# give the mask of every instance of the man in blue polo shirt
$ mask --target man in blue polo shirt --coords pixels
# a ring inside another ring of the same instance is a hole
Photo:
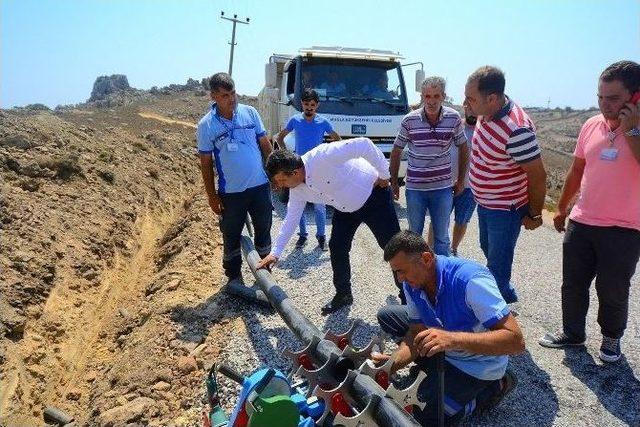
[[[206,115],[199,121],[196,135],[201,165],[201,169],[209,204],[213,212],[219,216],[219,223],[223,236],[223,266],[229,282],[242,279],[240,274],[241,260],[240,237],[247,213],[251,216],[254,229],[254,241],[257,252],[263,256],[268,255],[271,249],[272,206],[268,179],[263,167],[263,159],[269,155],[272,148],[258,113],[253,107],[237,103],[237,99],[234,82],[227,73],[217,73],[210,78],[210,95],[214,102]],[[217,190],[214,181],[216,172],[218,176]]]
[[[295,115],[290,118],[285,128],[280,131],[276,138],[280,147],[285,147],[284,139],[290,132],[294,131],[295,141],[295,153],[301,156],[303,155],[323,142],[326,133],[330,141],[340,140],[339,136],[334,130],[331,124],[328,120],[317,113],[319,102],[318,94],[312,89],[305,89],[301,97],[303,112]],[[317,231],[316,237],[321,250],[326,251],[327,247],[325,231],[326,215],[326,208],[325,204],[313,203],[314,208]],[[304,246],[307,240],[306,221],[304,212],[300,219],[299,225],[300,229],[298,240],[295,247],[300,248]]]
[[[524,340],[520,329],[499,291],[495,280],[488,269],[472,261],[459,258],[435,255],[420,235],[410,231],[400,231],[388,242],[384,250],[384,259],[389,262],[393,271],[402,282],[407,302],[406,306],[390,305],[382,308],[378,313],[378,320],[383,330],[396,338],[403,338],[394,356],[392,373],[414,361],[419,368],[428,374],[419,389],[419,399],[427,403],[424,409],[414,415],[423,426],[437,423],[437,379],[434,354],[445,351],[445,415],[449,423],[455,423],[476,409],[485,409],[497,405],[516,385],[516,377],[507,369],[508,355],[524,351]],[[371,356],[376,363],[384,362],[392,356],[375,353]]]

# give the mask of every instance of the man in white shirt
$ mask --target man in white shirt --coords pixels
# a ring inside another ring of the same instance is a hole
[[[356,230],[363,222],[370,228],[381,249],[400,229],[389,186],[389,167],[383,153],[367,138],[357,138],[320,145],[302,156],[285,150],[274,151],[267,159],[266,168],[269,177],[277,186],[291,188],[287,213],[271,253],[260,261],[258,268],[270,268],[278,261],[287,243],[293,234],[307,202],[328,204],[335,208],[332,223],[333,227],[329,244],[336,296],[321,309],[323,316],[353,302],[351,291],[351,277],[349,253]],[[400,293],[400,298],[404,302],[404,295]]]

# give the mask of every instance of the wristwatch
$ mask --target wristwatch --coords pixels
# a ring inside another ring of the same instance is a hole
[[[535,215],[531,215],[531,213],[527,213],[527,217],[532,220],[535,221],[542,219],[542,215],[540,214]]]
[[[632,137],[640,137],[640,127],[638,127],[636,126],[625,133],[627,136]]]

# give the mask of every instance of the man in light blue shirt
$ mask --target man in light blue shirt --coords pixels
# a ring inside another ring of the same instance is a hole
[[[269,182],[263,167],[263,159],[269,155],[272,149],[258,112],[253,107],[237,103],[235,84],[227,73],[218,73],[210,78],[210,95],[214,102],[209,112],[199,121],[196,135],[201,164],[201,170],[210,207],[219,218],[219,223],[223,236],[223,266],[229,282],[240,279],[241,259],[240,238],[247,214],[251,216],[255,234],[254,243],[258,254],[267,255],[271,249],[271,241],[270,232],[272,220],[272,208]],[[218,176],[217,189],[214,180],[216,172]]]
[[[295,138],[295,153],[301,156],[303,155],[323,142],[326,133],[330,141],[340,140],[339,135],[334,131],[333,127],[329,121],[317,113],[319,102],[318,94],[313,89],[306,89],[303,93],[301,98],[303,110],[303,113],[297,114],[290,118],[285,128],[279,132],[276,138],[280,147],[285,147],[284,139],[290,132],[294,132]],[[320,249],[324,251],[328,249],[326,241],[325,229],[326,217],[326,205],[319,203],[313,203],[316,222],[317,232],[316,236]],[[307,240],[306,221],[304,212],[300,219],[299,226],[300,227],[299,238],[296,244],[297,249],[303,247]]]
[[[384,249],[384,259],[389,262],[393,271],[402,282],[407,302],[406,306],[390,305],[383,308],[377,314],[382,330],[397,338],[403,338],[396,353],[392,368],[393,373],[413,361],[428,374],[419,390],[419,398],[428,404],[415,415],[422,425],[434,425],[437,418],[435,355],[445,351],[445,415],[450,423],[455,423],[478,407],[484,409],[494,406],[515,387],[516,377],[506,369],[509,355],[524,351],[524,340],[520,329],[499,291],[495,280],[487,268],[465,259],[435,255],[420,235],[410,231],[401,231],[391,239]],[[371,358],[378,363],[388,360],[390,356],[374,353]]]

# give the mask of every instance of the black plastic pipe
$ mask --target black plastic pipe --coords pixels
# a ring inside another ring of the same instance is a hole
[[[314,325],[300,312],[273,278],[270,272],[264,269],[257,270],[256,266],[260,259],[250,238],[243,234],[241,243],[245,258],[256,279],[258,285],[272,305],[295,335],[307,346],[315,336],[321,339],[314,349],[310,349],[312,356],[324,364],[333,353],[338,356],[336,364],[330,368],[337,383],[342,383],[350,369],[354,369],[354,363],[349,359],[342,357],[340,349],[331,341],[322,338],[320,330]],[[353,370],[349,373],[355,377],[347,391],[349,396],[356,402],[361,410],[370,402],[372,394],[380,397],[379,401],[372,413],[374,420],[379,426],[392,427],[420,426],[415,419],[402,408],[393,400],[385,396],[385,391],[370,377]]]

